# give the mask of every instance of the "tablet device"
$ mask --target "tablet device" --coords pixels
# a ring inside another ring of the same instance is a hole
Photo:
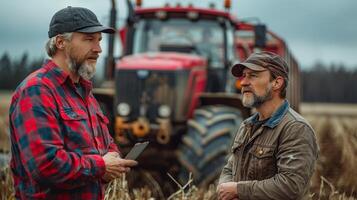
[[[130,151],[125,157],[125,159],[135,160],[143,151],[147,146],[149,143],[149,141],[145,141],[147,142],[140,143],[136,143],[132,149]]]

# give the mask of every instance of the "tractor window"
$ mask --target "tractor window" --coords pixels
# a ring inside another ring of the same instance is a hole
[[[235,59],[235,54],[234,37],[234,31],[232,27],[227,23],[226,35],[227,37],[227,60],[231,61]]]
[[[223,27],[216,21],[210,20],[200,20],[194,22],[186,19],[176,18],[163,21],[156,19],[143,19],[136,24],[134,36],[133,53],[155,52],[162,51],[171,51],[191,53],[203,56],[208,60],[211,68],[224,68],[224,36],[225,32]]]

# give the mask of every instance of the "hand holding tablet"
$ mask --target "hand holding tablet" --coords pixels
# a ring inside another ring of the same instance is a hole
[[[130,151],[125,157],[125,159],[135,160],[143,151],[147,146],[149,143],[149,141],[145,141],[147,142],[140,143],[136,143],[132,149]]]

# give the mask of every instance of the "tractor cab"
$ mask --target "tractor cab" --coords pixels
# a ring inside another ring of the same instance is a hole
[[[135,54],[147,52],[179,52],[198,55],[203,57],[209,61],[210,68],[223,68],[224,64],[225,45],[224,44],[224,28],[222,24],[216,20],[212,19],[191,20],[192,17],[197,17],[198,13],[194,14],[194,12],[190,13],[193,15],[190,19],[189,16],[185,15],[173,17],[166,16],[168,11],[157,11],[155,16],[162,14],[162,18],[143,16],[137,23],[135,27],[134,36],[132,45],[132,53]]]
[[[211,92],[225,92],[227,73],[229,66],[235,58],[234,47],[234,26],[230,15],[225,12],[211,9],[203,9],[191,7],[173,7],[167,6],[158,8],[136,8],[135,14],[128,26],[122,31],[121,35],[127,35],[121,40],[125,45],[125,55],[139,54],[150,52],[174,52],[200,56],[207,61],[207,73],[208,79],[213,81],[207,83],[206,87],[206,91]]]

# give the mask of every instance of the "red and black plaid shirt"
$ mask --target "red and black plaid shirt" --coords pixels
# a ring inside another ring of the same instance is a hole
[[[13,96],[10,109],[10,125],[12,149],[12,158],[10,164],[13,174],[15,190],[17,199],[59,199],[63,200],[70,199],[104,199],[104,188],[101,179],[105,172],[105,164],[102,156],[109,151],[118,151],[117,147],[109,134],[107,126],[108,120],[103,114],[91,91],[92,87],[90,82],[80,79],[80,92],[71,79],[69,74],[60,69],[54,62],[48,61],[42,68],[33,73],[20,84]]]

